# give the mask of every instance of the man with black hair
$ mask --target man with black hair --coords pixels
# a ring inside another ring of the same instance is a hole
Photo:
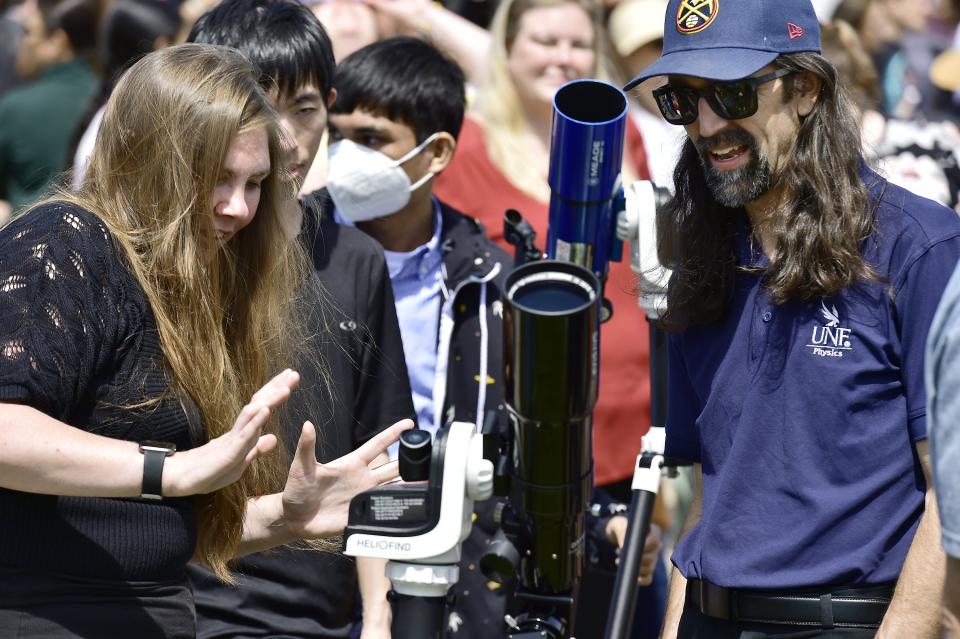
[[[666,455],[695,463],[696,490],[683,535],[675,548],[664,638],[863,637],[933,639],[939,635],[939,597],[944,571],[927,441],[928,425],[924,375],[924,346],[935,310],[960,254],[960,221],[955,212],[891,184],[866,166],[850,98],[835,69],[820,53],[820,28],[810,0],[753,3],[671,0],[666,8],[663,55],[626,86],[630,89],[650,77],[667,76],[653,96],[666,121],[686,128],[687,137],[674,176],[676,195],[658,215],[658,256],[673,272],[662,321],[671,330]]]
[[[332,200],[329,207],[338,220],[354,225],[383,245],[393,287],[419,427],[432,432],[454,420],[481,424],[486,414],[503,407],[501,290],[503,271],[510,263],[505,253],[487,238],[481,225],[438,200],[432,193],[434,177],[447,166],[453,155],[465,110],[464,77],[459,67],[421,39],[391,38],[366,46],[344,59],[337,68],[334,84],[339,96],[331,108],[328,187]],[[493,501],[479,503],[473,532],[464,544],[460,580],[455,588],[457,607],[450,617],[450,636],[502,636],[503,590],[491,591],[477,568],[478,560],[496,529],[489,512]]]
[[[85,56],[93,49],[98,7],[94,0],[39,0],[21,5],[16,15],[22,27],[16,62],[17,74],[29,80],[0,97],[0,210],[6,201],[14,211],[43,195],[53,179],[66,165],[68,149],[73,131],[83,116],[96,88],[97,79]]]
[[[323,191],[302,198],[304,217],[293,224],[311,250],[318,276],[329,295],[329,300],[305,300],[321,341],[327,371],[310,371],[301,366],[301,388],[291,399],[291,429],[308,417],[321,429],[316,449],[319,461],[329,461],[349,452],[394,421],[414,415],[393,298],[382,249],[362,232],[336,223],[330,213],[330,197]],[[224,585],[205,569],[193,566],[189,569],[196,600],[198,635],[201,639],[257,637],[350,637],[356,626],[357,586],[371,603],[363,606],[365,637],[376,637],[376,629],[390,624],[381,564],[367,560],[356,563],[341,555],[313,550],[288,548],[274,553],[250,555],[237,562],[238,587]],[[335,65],[331,44],[321,24],[305,6],[292,0],[226,0],[200,18],[190,33],[189,41],[235,47],[251,60],[261,74],[261,82],[274,104],[291,143],[289,172],[299,190],[316,154],[327,125],[327,109],[337,96],[331,85]],[[367,579],[364,567],[381,573]],[[321,415],[301,414],[320,408]],[[320,398],[319,407],[309,400]],[[297,442],[295,432],[288,441]]]

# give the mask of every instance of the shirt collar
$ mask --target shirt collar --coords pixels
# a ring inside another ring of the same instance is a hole
[[[443,255],[440,247],[441,243],[442,221],[438,199],[432,199],[434,209],[432,237],[424,244],[410,251],[404,252],[384,251],[389,274],[391,280],[401,277],[416,277],[422,281],[442,263]]]
[[[755,269],[766,269],[769,265],[769,258],[765,255],[759,242],[754,238],[751,225],[746,211],[741,210],[737,220],[736,238],[739,263],[741,267]]]

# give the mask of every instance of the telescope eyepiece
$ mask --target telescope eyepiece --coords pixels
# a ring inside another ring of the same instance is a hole
[[[398,457],[400,475],[404,481],[421,481],[428,480],[432,454],[432,444],[430,432],[418,428],[405,431],[401,435],[399,444]]]

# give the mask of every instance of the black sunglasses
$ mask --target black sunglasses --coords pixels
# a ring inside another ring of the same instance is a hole
[[[791,74],[793,70],[781,69],[764,75],[730,82],[713,83],[701,88],[666,85],[653,91],[653,95],[664,118],[671,124],[684,125],[694,122],[698,117],[698,106],[699,98],[704,98],[717,115],[726,120],[742,119],[755,114],[758,108],[757,86]]]

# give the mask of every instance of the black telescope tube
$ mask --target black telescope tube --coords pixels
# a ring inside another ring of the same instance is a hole
[[[510,500],[524,533],[520,574],[521,585],[531,592],[551,594],[569,592],[578,585],[583,569],[584,547],[584,519],[592,480],[591,417],[598,391],[600,280],[587,268],[568,262],[544,260],[519,266],[506,277],[505,332],[505,391],[513,443]]]
[[[393,604],[393,616],[391,624],[391,639],[443,639],[445,626],[445,617],[446,597],[412,596],[391,592],[390,597]]]

